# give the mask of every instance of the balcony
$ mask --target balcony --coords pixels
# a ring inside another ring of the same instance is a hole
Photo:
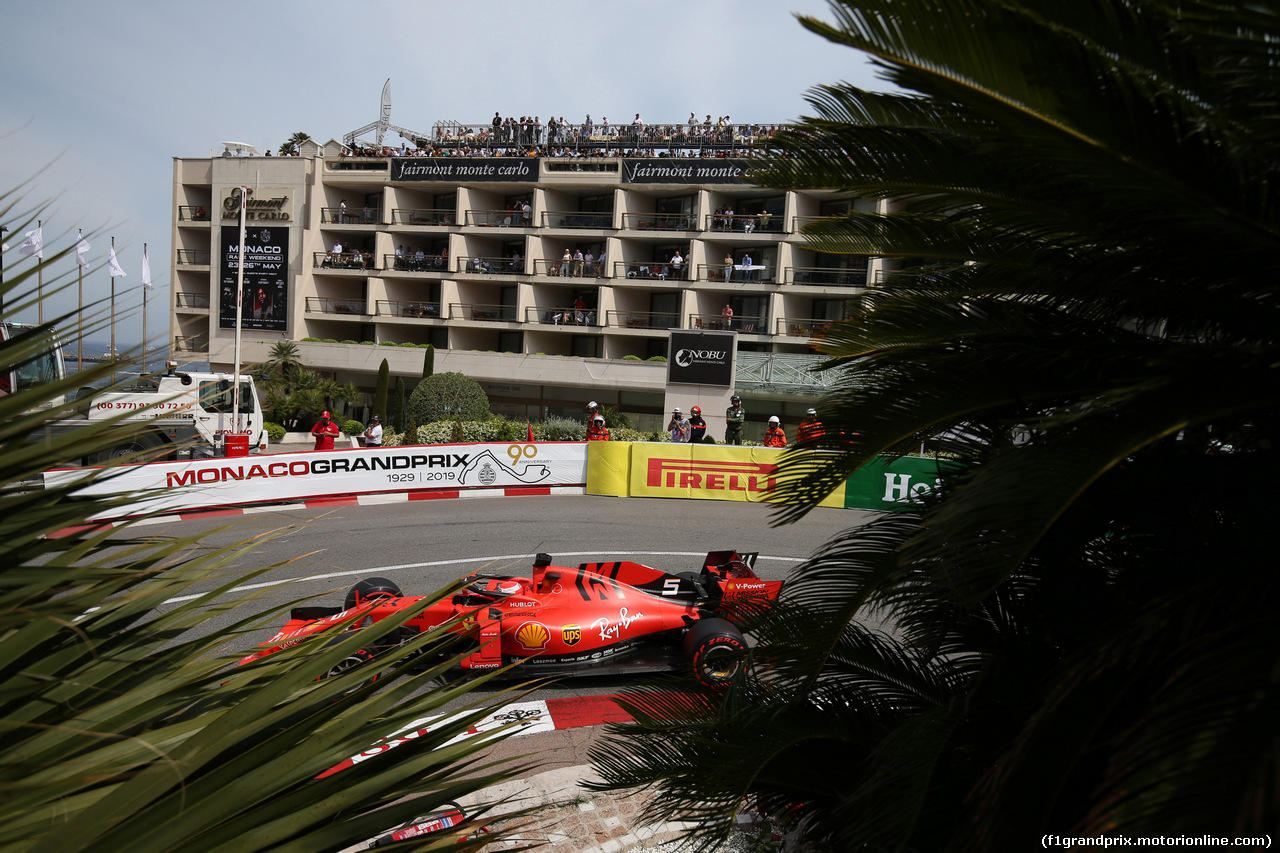
[[[532,227],[531,212],[519,211],[512,209],[502,210],[465,210],[465,224],[470,226],[489,227]]]
[[[808,267],[789,267],[784,270],[786,284],[847,287],[867,287],[867,270],[851,269]]]
[[[174,338],[173,352],[196,353],[209,353],[209,340],[208,336],[200,335],[202,336],[178,336]]]
[[[735,316],[731,318],[726,318],[721,314],[694,314],[690,315],[688,328],[703,330],[712,330],[735,331],[745,334],[768,334],[768,316]]]
[[[392,223],[399,225],[422,226],[449,226],[456,225],[456,212],[452,209],[392,209]]]
[[[440,319],[439,303],[426,301],[377,300],[375,304],[376,315],[382,317],[390,317],[424,319]]]
[[[457,272],[490,275],[526,275],[524,259],[520,259],[501,257],[486,257],[477,256],[469,258],[455,258],[455,267]]]
[[[449,320],[471,320],[485,322],[516,322],[516,310],[514,306],[495,304],[457,303],[449,303]]]
[[[633,280],[676,281],[684,280],[684,276],[687,271],[687,267],[674,267],[667,262],[655,261],[620,261],[613,264],[614,277]]]
[[[557,277],[588,278],[604,278],[606,263],[595,259],[588,265],[585,260],[578,262],[563,259],[557,260],[533,259],[534,275]]]
[[[327,207],[321,209],[321,220],[322,224],[341,225],[374,225],[381,224],[381,209],[373,207],[344,208],[338,207]]]
[[[314,252],[313,257],[313,268],[322,269],[347,270],[374,270],[375,257],[372,253],[350,252],[339,253],[327,252]]]
[[[623,215],[623,228],[629,230],[648,230],[682,232],[698,230],[697,217],[692,214],[644,213],[628,213]]]
[[[448,265],[446,259],[438,255],[428,255],[420,253],[407,253],[402,257],[392,254],[384,255],[384,271],[415,272],[442,274],[448,273]]]
[[[200,250],[178,249],[176,253],[176,264],[180,266],[207,266],[210,264],[211,254],[209,250]]]
[[[697,280],[702,281],[723,283],[727,281],[733,284],[776,284],[776,271],[767,265],[754,264],[748,267],[741,264],[734,264],[731,268],[725,264],[699,264],[697,271]]]
[[[179,206],[177,210],[178,221],[183,222],[210,222],[210,216],[205,206],[201,205],[192,205],[190,206]]]
[[[576,212],[546,211],[541,214],[542,227],[560,229],[594,229],[598,230],[613,229],[613,215],[612,211],[600,212]]]
[[[564,307],[536,308],[525,308],[525,323],[556,326],[593,327],[597,325],[597,312],[593,309],[584,309],[580,311]]]
[[[645,330],[651,329],[660,330],[679,328],[679,320],[678,315],[670,313],[653,312],[611,311],[606,312],[606,326],[615,328]]]
[[[722,215],[713,213],[706,216],[705,221],[705,230],[714,232],[750,234],[755,233],[763,233],[780,234],[784,233],[782,217],[766,213],[753,215],[749,214]]]
[[[826,329],[835,321],[830,319],[817,319],[786,318],[778,320],[776,324],[776,335],[808,339],[822,336]]]
[[[211,306],[208,295],[204,293],[180,292],[174,292],[175,307],[181,309],[207,309]]]
[[[349,299],[322,297],[306,297],[305,313],[315,313],[331,315],[350,315],[363,316],[367,315],[367,308],[365,302],[361,299]]]

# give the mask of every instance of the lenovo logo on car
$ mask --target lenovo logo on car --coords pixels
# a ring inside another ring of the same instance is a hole
[[[738,491],[771,492],[776,486],[776,465],[761,463],[698,461],[687,459],[652,458],[648,461],[647,486],[718,491]]]
[[[679,349],[675,356],[675,363],[681,367],[688,367],[700,362],[724,363],[728,354],[725,350],[705,350]]]

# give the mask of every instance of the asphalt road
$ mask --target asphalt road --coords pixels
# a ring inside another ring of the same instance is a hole
[[[248,569],[280,564],[249,583],[260,592],[256,608],[314,595],[312,603],[340,605],[349,587],[364,576],[379,575],[395,580],[407,594],[425,594],[475,570],[527,576],[534,553],[548,552],[556,563],[571,565],[590,560],[629,559],[669,571],[694,571],[707,551],[730,548],[761,553],[756,572],[768,579],[781,579],[835,533],[860,524],[875,514],[856,511],[818,508],[797,524],[770,527],[770,507],[753,503],[574,496],[550,496],[399,502],[373,506],[343,506],[326,509],[294,508],[236,517],[213,517],[137,527],[134,534],[150,536],[200,536],[201,547],[216,547],[279,531],[236,565]],[[541,698],[617,692],[624,682],[616,677],[573,678],[539,692]],[[269,638],[278,626],[274,622],[243,638],[244,650]],[[241,611],[209,619],[207,630],[242,617]]]

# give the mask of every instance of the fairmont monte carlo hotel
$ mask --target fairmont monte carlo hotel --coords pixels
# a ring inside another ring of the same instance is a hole
[[[588,400],[626,412],[643,429],[662,429],[668,399],[667,361],[674,334],[713,331],[734,355],[731,386],[701,405],[714,406],[731,393],[739,393],[756,429],[773,413],[795,422],[825,391],[810,368],[821,359],[810,344],[826,325],[845,318],[888,271],[881,259],[821,254],[806,248],[801,228],[814,220],[884,204],[840,192],[766,189],[748,179],[751,147],[779,126],[690,119],[678,124],[582,124],[498,118],[479,124],[440,123],[423,133],[389,124],[389,90],[384,90],[382,121],[322,144],[307,138],[284,155],[233,142],[207,156],[174,158],[171,348],[176,359],[231,369],[235,351],[237,282],[242,282],[241,362],[260,364],[279,341],[294,341],[307,367],[372,392],[382,359],[412,387],[421,377],[426,344],[435,348],[434,370],[461,372],[481,382],[498,414],[537,421],[551,414],[579,418]],[[245,226],[243,269],[239,260],[242,186]],[[394,148],[382,140],[393,131],[404,141]]]

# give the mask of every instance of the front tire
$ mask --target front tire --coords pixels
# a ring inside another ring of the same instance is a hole
[[[740,672],[743,666],[742,653],[746,651],[747,645],[742,632],[727,620],[720,618],[707,618],[696,623],[685,636],[683,644],[685,655],[694,676],[703,685],[711,687],[724,686]]]
[[[397,597],[401,595],[401,589],[394,581],[381,577],[370,577],[360,581],[350,589],[345,599],[344,606],[345,611],[353,609],[363,602],[371,598],[386,597]]]

